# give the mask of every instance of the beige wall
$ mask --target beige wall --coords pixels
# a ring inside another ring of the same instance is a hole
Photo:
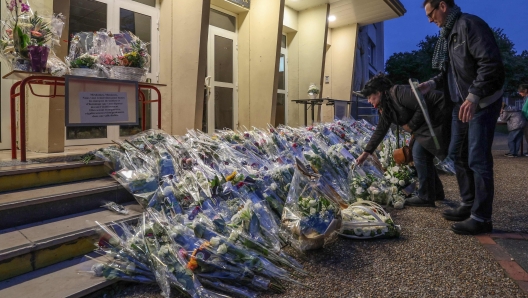
[[[269,123],[274,123],[276,96],[278,84],[278,72],[280,52],[280,39],[282,32],[282,27],[284,0],[252,0],[250,12],[239,15],[239,50],[238,54],[239,64],[239,124],[249,127],[254,126],[263,128]]]
[[[204,94],[204,82],[206,70],[207,37],[209,18],[210,1],[182,0],[160,0],[161,7],[160,12],[160,82],[169,86],[162,88],[162,129],[174,135],[184,135],[188,129],[197,128],[201,129]]]
[[[346,100],[350,100],[351,94],[351,87],[354,64],[354,60],[358,28],[357,24],[340,27],[332,30],[332,43],[331,50],[332,54],[331,73],[329,74],[332,82],[331,89],[331,97],[335,99]]]
[[[285,32],[298,31],[298,12],[292,9],[285,5],[284,9],[284,13],[283,26],[285,26],[284,30]]]

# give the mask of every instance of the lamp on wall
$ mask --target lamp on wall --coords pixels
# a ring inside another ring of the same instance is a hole
[[[328,21],[331,22],[332,22],[336,20],[336,16],[335,15],[331,15],[328,17]]]

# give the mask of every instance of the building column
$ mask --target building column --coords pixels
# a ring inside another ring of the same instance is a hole
[[[210,0],[197,1],[193,0],[160,0],[160,82],[169,85],[160,89],[162,93],[162,128],[167,132],[174,135],[184,135],[188,129],[202,129],[202,123],[204,96],[204,83],[206,71],[207,40],[209,23]]]

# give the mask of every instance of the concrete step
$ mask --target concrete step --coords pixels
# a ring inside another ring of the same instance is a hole
[[[0,230],[31,223],[82,212],[99,208],[104,202],[111,201],[121,204],[127,202],[134,201],[134,197],[113,179],[109,177],[71,183],[17,191],[6,192],[0,194]]]
[[[78,257],[41,269],[7,280],[0,282],[0,297],[11,298],[11,297],[24,298],[44,297],[49,298],[61,298],[66,297],[71,298],[82,297],[110,285],[115,282],[101,278],[92,277],[91,275],[78,272],[85,267],[89,267],[92,262],[88,261],[82,257]],[[98,255],[92,253],[93,258]]]
[[[98,238],[98,227],[95,222],[105,223],[127,221],[131,222],[136,221],[142,211],[142,207],[135,203],[124,204],[129,210],[129,215],[121,215],[102,208],[95,210],[13,228],[0,231],[0,281],[40,269],[66,260],[92,252],[95,248],[94,244]],[[0,291],[0,297],[21,297],[19,296],[4,296]],[[45,295],[38,295],[42,297],[49,297]]]
[[[39,164],[33,164],[5,167],[0,167],[0,192],[10,191],[28,188],[79,181],[87,179],[99,178],[108,176],[109,170],[102,161],[92,161],[87,164],[78,161],[72,162],[62,162]]]

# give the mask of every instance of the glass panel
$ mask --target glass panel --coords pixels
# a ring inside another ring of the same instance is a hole
[[[70,0],[70,17],[68,18],[69,24],[69,36],[78,32],[91,32],[100,30],[102,28],[107,28],[107,4],[91,0]]]
[[[67,140],[92,139],[103,138],[107,138],[107,127],[105,126],[90,126],[88,127],[67,127]]]
[[[214,42],[214,71],[215,75],[214,80],[218,82],[233,83],[233,41],[234,40],[215,35]]]
[[[285,120],[286,108],[285,104],[286,100],[286,95],[282,93],[278,93],[277,96],[276,110],[275,123],[275,127],[279,125],[280,124],[285,124]]]
[[[286,35],[282,35],[281,42],[281,47],[286,49]]]
[[[155,7],[156,5],[156,0],[134,0],[132,1],[137,2],[150,6]]]
[[[213,9],[210,10],[210,15],[209,24],[213,26],[233,32],[236,32],[236,19],[235,17]]]
[[[233,88],[218,87],[214,87],[215,97],[215,129],[222,129],[226,128],[229,129],[233,129]]]
[[[146,104],[144,105],[140,103],[142,98],[140,95],[139,110],[139,115],[138,113],[139,121],[139,125],[121,125],[119,129],[119,133],[120,137],[125,137],[134,135],[142,131],[143,107],[145,107],[146,130],[152,128],[151,122],[152,124],[151,114],[152,108],[152,104]],[[145,101],[151,100],[151,94],[150,90],[141,90],[145,97]]]
[[[206,87],[204,90],[204,97],[202,121],[202,131],[204,132],[208,132],[208,94],[208,90]]]
[[[278,89],[281,90],[286,90],[285,88],[286,84],[285,67],[286,67],[285,62],[285,55],[283,54],[280,55],[280,60],[278,78],[279,76]]]
[[[146,15],[138,13],[126,9],[120,8],[120,31],[129,31],[134,34],[144,42],[149,43],[147,47],[148,53],[151,53],[151,44],[150,46],[151,38],[151,16]]]
[[[107,5],[108,4],[90,0],[70,0],[70,17],[68,18],[69,26],[69,30],[68,34],[70,40],[74,33],[82,32],[90,32],[97,31],[102,28],[107,28]],[[107,126],[87,126],[85,127],[67,127],[66,132],[66,136],[67,140],[88,139],[107,138]]]

